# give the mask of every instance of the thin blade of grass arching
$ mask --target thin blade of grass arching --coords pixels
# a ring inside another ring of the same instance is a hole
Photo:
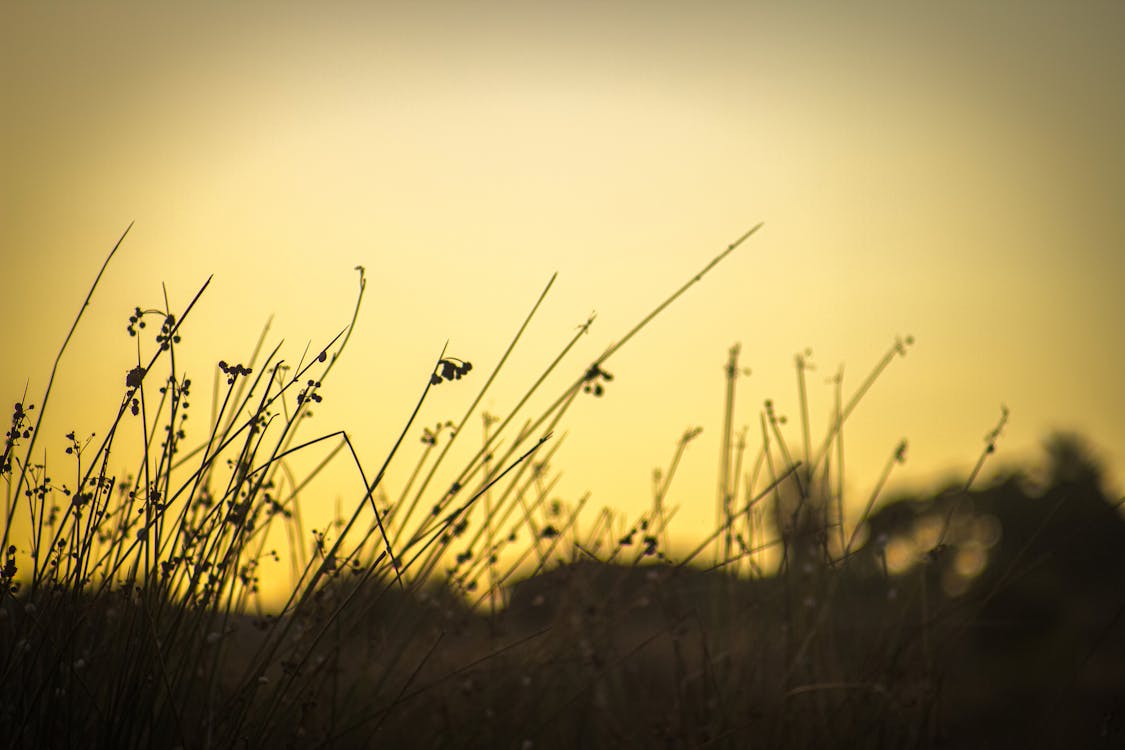
[[[404,564],[400,563],[411,544],[406,546],[400,550],[399,564],[394,565],[396,579],[401,583],[401,575],[410,569],[414,563],[440,535],[456,521],[459,515],[469,507],[492,485],[538,449],[550,436],[546,435],[533,447],[525,453],[513,464],[509,466],[491,483],[446,517],[433,536],[422,545],[413,558]],[[291,671],[275,688],[262,722],[267,727],[278,709],[285,692],[296,677],[296,671]],[[295,605],[295,610],[300,611],[314,589],[316,584],[325,571],[325,565],[320,565],[305,588],[304,592]],[[358,515],[358,511],[350,519],[348,527],[339,535],[330,552],[325,555],[326,560],[333,557],[340,544]],[[292,625],[293,620],[291,617],[275,642],[278,646]],[[296,588],[284,610],[288,612],[296,594]],[[329,621],[339,616],[341,609],[336,609]],[[368,495],[378,481],[378,477],[369,487]],[[365,503],[361,502],[358,507],[362,508]],[[259,668],[264,669],[265,660]]]
[[[342,438],[341,446],[347,447],[360,473],[360,477],[365,489],[365,497],[360,502],[331,547],[323,554],[324,562],[313,565],[316,561],[310,557],[304,565],[304,571],[296,578],[292,592],[282,609],[283,613],[300,611],[323,576],[328,572],[328,561],[336,559],[340,548],[358,519],[372,490],[372,484],[368,481],[357,454],[345,431],[339,431],[306,442],[278,456],[278,461],[293,452],[299,451],[324,440],[338,436]],[[376,527],[381,531],[387,552],[391,553],[391,546],[386,534],[385,529],[376,509],[375,514]],[[397,561],[391,565],[396,571],[396,579],[399,575]],[[392,553],[392,560],[397,560]]]
[[[292,522],[285,525],[290,541],[289,549],[291,564],[291,580],[296,581],[300,573],[301,568],[308,559],[302,540],[306,538],[302,510],[298,497],[305,487],[321,473],[345,445],[341,442],[310,472],[299,483],[288,465],[283,466],[292,489],[288,496],[280,502],[282,510],[288,508]]]
[[[27,472],[34,449],[48,404],[54,381],[60,362],[81,320],[106,269],[135,222],[130,222],[106,257],[93,281],[81,306],[55,358],[39,408],[38,414],[25,454],[13,499],[5,521],[3,534],[0,540],[0,549],[6,549],[9,545],[10,530],[19,500],[22,495]]]
[[[396,543],[407,525],[422,496],[457,438],[461,433],[469,418],[480,403],[519,341],[553,285],[557,277],[556,272],[551,277],[525,318],[500,359],[456,426],[421,483],[407,512],[398,525],[399,532],[395,535]],[[478,456],[484,455],[491,440],[486,439]],[[507,422],[506,420],[497,430],[494,437],[500,434]],[[454,483],[460,485],[460,481]]]
[[[352,317],[342,332],[343,337],[337,349],[328,359],[327,365],[317,380],[320,384],[325,381],[342,355],[354,331],[358,318],[366,288],[365,268],[357,265],[354,270],[359,271],[359,289],[353,309]],[[323,361],[320,356],[327,356],[327,350],[339,337],[322,349],[318,361]],[[298,369],[302,369],[299,362]]]
[[[395,579],[402,588],[400,562],[393,552],[392,542],[388,539],[373,498],[373,492],[381,482],[390,463],[416,418],[433,383],[433,375],[431,371],[420,397],[394,445],[386,457],[375,479],[368,483],[360,461],[345,433],[344,438],[365,484],[365,494],[357,505],[343,531],[338,535],[326,557],[328,560],[335,554],[369,500],[380,526],[395,573]],[[288,611],[296,599],[296,605],[299,609],[312,593],[316,585],[325,572],[324,566],[319,564],[298,598],[297,593],[301,590],[300,586],[295,587],[283,611]],[[444,359],[446,349],[444,345],[437,361]],[[306,569],[306,575],[314,562],[311,559]]]
[[[255,469],[250,473],[266,473],[269,468],[289,455],[305,449],[315,444],[334,437],[342,437],[341,442],[330,455],[335,455],[343,446],[347,448],[359,472],[365,488],[370,487],[358,456],[346,432],[341,430],[305,442],[269,459],[266,464]],[[379,531],[393,567],[397,565],[398,558],[395,556],[386,532],[384,521],[380,518],[377,509],[373,507],[375,518],[373,527]],[[358,518],[359,512],[366,506],[361,502],[356,511],[338,536],[338,541],[325,556],[326,560],[334,557],[336,553]],[[358,555],[358,548],[347,556],[349,560]],[[360,548],[366,543],[367,535],[360,544]],[[326,572],[321,565],[320,575]],[[369,497],[372,489],[365,489]],[[315,576],[312,585],[316,583]],[[322,462],[321,467],[326,464]],[[305,579],[303,574],[301,580]]]
[[[292,488],[284,499],[277,500],[277,509],[280,514],[290,508],[292,523],[284,524],[288,535],[292,581],[298,581],[301,574],[301,567],[305,565],[304,537],[303,523],[297,497],[339,454],[348,445],[342,438],[302,479],[298,480],[288,465],[280,459],[289,454],[331,437],[345,435],[342,430],[307,442],[277,457],[280,466]],[[261,536],[257,556],[259,560],[262,556],[267,539],[265,535],[259,534],[259,529],[255,529],[252,536]]]
[[[378,519],[378,510],[374,501],[373,493],[383,479],[391,461],[398,450],[415,420],[428,393],[434,382],[432,374],[427,381],[421,396],[408,420],[391,450],[385,459],[376,477],[366,490],[365,497],[361,504],[370,501],[372,509]],[[396,564],[396,578],[400,575],[397,568],[397,562],[393,554],[390,540],[388,540],[387,545],[392,557],[392,564]],[[439,355],[438,362],[442,362],[445,358],[446,344]],[[401,587],[401,578],[398,579]]]

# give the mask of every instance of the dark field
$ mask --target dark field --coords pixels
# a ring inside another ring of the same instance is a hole
[[[502,747],[774,748],[1121,747],[1125,739],[1125,522],[1096,461],[1076,436],[1052,435],[1041,468],[978,480],[1007,417],[988,435],[976,467],[965,481],[927,498],[880,498],[888,474],[904,459],[905,443],[893,453],[858,519],[844,512],[839,480],[844,422],[871,384],[913,342],[898,339],[835,417],[818,452],[807,434],[791,448],[769,401],[761,415],[763,446],[744,468],[727,419],[717,528],[692,551],[671,550],[665,542],[674,510],[663,505],[691,429],[655,486],[651,509],[632,520],[606,509],[591,522],[579,503],[550,499],[551,436],[574,399],[599,397],[615,385],[605,360],[751,234],[750,230],[589,365],[583,366],[551,406],[516,431],[520,400],[450,484],[430,482],[493,379],[443,350],[401,437],[378,471],[361,465],[345,431],[296,439],[350,335],[351,327],[290,369],[262,347],[245,363],[218,362],[214,423],[189,439],[183,420],[192,386],[173,358],[188,312],[135,309],[127,329],[144,340],[151,358],[123,371],[126,389],[109,430],[96,440],[67,435],[68,486],[34,460],[44,405],[16,404],[0,461],[5,496],[0,601],[0,745],[13,748]],[[302,518],[303,479],[288,472],[288,457],[317,444],[334,445],[332,456],[352,464],[367,490],[327,528],[307,528]],[[462,419],[421,429],[414,421],[431,387],[458,388],[462,379],[485,382]],[[270,530],[287,544],[293,587],[279,617],[263,612],[258,591],[260,561],[276,556]],[[406,435],[424,445],[407,487],[392,498],[381,480]],[[109,469],[117,428],[142,431],[145,441],[128,474]],[[808,425],[803,359],[797,356],[799,407]],[[728,365],[728,416],[738,373],[736,347]],[[580,328],[543,375],[555,369],[586,329]]]
[[[279,619],[229,614],[221,608],[182,604],[119,589],[91,597],[48,586],[7,599],[3,612],[3,733],[12,747],[266,747],[1117,747],[1125,738],[1125,593],[1125,521],[1099,490],[1093,467],[1081,463],[1057,468],[1049,488],[1030,494],[1018,475],[985,489],[889,502],[870,518],[871,540],[843,562],[825,556],[815,528],[791,527],[786,563],[778,575],[750,578],[663,563],[632,564],[636,545],[621,545],[614,563],[596,562],[575,547],[559,553],[543,573],[509,587],[507,608],[493,613],[468,607],[463,593],[439,586],[404,593],[392,579],[352,571],[329,579],[295,615]],[[946,547],[901,575],[885,572],[883,550],[925,526],[924,518],[954,512],[958,521]],[[987,563],[963,588],[957,583],[959,554],[983,544]]]

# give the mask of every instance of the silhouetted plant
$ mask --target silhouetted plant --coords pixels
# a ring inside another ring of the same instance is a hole
[[[1049,480],[1036,495],[1023,477],[974,486],[1007,420],[1003,412],[967,482],[940,496],[883,502],[884,483],[906,456],[905,441],[893,445],[858,518],[844,513],[842,435],[847,420],[872,385],[914,340],[899,337],[847,400],[835,377],[836,404],[820,449],[812,440],[805,379],[812,353],[797,355],[798,402],[791,421],[772,399],[756,415],[762,439],[755,458],[751,430],[724,429],[721,515],[714,531],[687,553],[668,542],[668,527],[680,505],[698,498],[673,494],[671,480],[698,427],[684,431],[667,469],[654,474],[653,505],[631,519],[606,508],[591,524],[583,512],[588,496],[572,503],[556,496],[553,457],[562,439],[544,445],[580,392],[604,395],[609,357],[748,237],[750,230],[573,377],[540,415],[514,418],[592,324],[588,319],[507,414],[485,414],[481,447],[451,479],[437,470],[464,429],[555,279],[545,289],[462,417],[422,428],[420,456],[397,496],[388,494],[384,478],[432,386],[463,379],[474,366],[441,351],[410,418],[377,472],[368,472],[345,430],[308,439],[300,435],[353,329],[366,284],[362,266],[353,321],[310,360],[290,367],[261,345],[245,363],[218,362],[226,381],[202,435],[187,430],[192,385],[172,358],[199,293],[183,310],[134,308],[127,327],[139,350],[110,429],[98,435],[65,434],[68,477],[39,461],[34,445],[47,397],[36,410],[24,394],[13,409],[0,468],[7,489],[0,586],[0,734],[12,747],[98,746],[481,746],[590,747],[650,743],[666,746],[936,747],[987,734],[987,717],[1006,719],[1012,738],[1052,738],[1051,711],[1068,711],[1065,739],[1080,745],[1102,729],[1113,739],[1116,725],[1086,721],[1089,711],[1111,711],[1125,657],[1120,645],[1123,519],[1100,491],[1101,470],[1074,438],[1051,438]],[[309,479],[337,454],[350,455],[358,491],[330,522],[307,528],[301,507]],[[285,558],[293,579],[288,600],[276,614],[260,609],[262,563]],[[1021,731],[998,706],[999,694],[1035,708],[1041,732]],[[307,477],[294,476],[288,458],[322,442],[335,448]],[[134,428],[144,439],[137,455],[113,454],[117,434]],[[110,470],[111,456],[136,462],[121,474]],[[150,341],[140,334],[154,315],[161,329]]]
[[[602,396],[605,392],[603,384],[613,380],[613,376],[601,368],[599,364],[595,363],[587,371],[584,378],[584,384],[583,389],[585,393],[590,393],[597,397]]]

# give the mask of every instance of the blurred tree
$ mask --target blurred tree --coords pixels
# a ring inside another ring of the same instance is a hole
[[[1050,487],[1084,484],[1094,488],[1101,488],[1105,470],[1101,462],[1093,453],[1087,441],[1076,433],[1061,431],[1054,431],[1042,442],[1047,455],[1047,482]]]

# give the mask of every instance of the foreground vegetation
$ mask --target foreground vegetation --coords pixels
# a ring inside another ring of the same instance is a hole
[[[245,363],[218,362],[221,392],[205,436],[186,433],[193,386],[175,364],[186,321],[203,290],[182,311],[134,309],[127,328],[151,348],[151,358],[124,369],[126,391],[103,438],[69,436],[67,482],[31,460],[51,386],[38,404],[16,403],[0,463],[5,494],[0,602],[0,734],[11,747],[750,747],[942,747],[1118,743],[1121,739],[1125,523],[1103,492],[1096,468],[1071,439],[1052,442],[1050,473],[1037,487],[1017,473],[982,489],[975,486],[1005,422],[988,434],[979,462],[965,482],[927,499],[880,497],[906,446],[893,450],[858,518],[842,506],[843,426],[876,379],[912,342],[898,339],[848,400],[839,393],[829,433],[816,445],[809,436],[804,357],[796,358],[802,438],[791,445],[770,401],[762,411],[757,455],[732,431],[729,414],[739,372],[737,348],[731,351],[716,529],[692,551],[671,550],[665,540],[676,509],[665,505],[677,465],[696,432],[688,430],[655,486],[651,509],[635,519],[551,500],[552,434],[576,398],[601,396],[611,379],[606,360],[752,234],[751,229],[589,365],[537,416],[515,418],[566,358],[587,322],[506,416],[493,419],[485,442],[449,484],[436,485],[446,458],[549,289],[549,284],[490,374],[442,350],[432,371],[419,374],[420,401],[391,452],[374,472],[360,462],[345,431],[307,438],[301,434],[356,323],[292,368],[259,347]],[[308,482],[330,461],[347,461],[362,482],[352,507],[326,528],[306,528],[301,505]],[[484,381],[462,418],[432,428],[414,424],[429,389],[465,379]],[[292,593],[279,613],[261,608],[259,570],[277,547],[288,550]],[[407,437],[424,442],[422,456],[395,498],[384,487],[386,471]],[[324,462],[303,478],[289,470],[293,456],[316,445],[332,448]],[[126,429],[142,434],[140,454],[122,458],[113,448]],[[124,478],[113,466],[133,461]]]

